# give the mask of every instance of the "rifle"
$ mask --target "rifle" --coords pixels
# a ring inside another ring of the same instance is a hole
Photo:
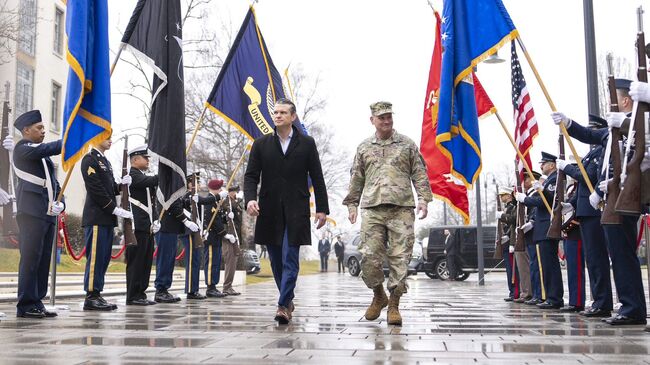
[[[621,162],[621,153],[619,143],[621,136],[619,128],[610,128],[610,144],[608,147],[610,151],[611,161],[613,169],[612,181],[608,184],[607,193],[605,196],[605,204],[601,218],[601,224],[621,224],[621,219],[620,215],[616,213],[615,207],[620,193],[620,176],[622,171]],[[608,52],[607,57],[608,79],[608,87],[610,98],[610,112],[619,112],[618,101],[613,71],[612,58],[612,54]],[[609,178],[609,160],[602,162],[606,164],[605,171],[606,177]]]
[[[201,234],[201,228],[199,225],[199,230],[196,232],[191,232],[191,238],[193,246],[197,248],[203,247],[203,240]],[[190,200],[191,214],[191,220],[198,224],[198,206],[196,202],[192,199]],[[198,196],[198,179],[197,174],[194,174],[193,194]]]
[[[493,258],[496,259],[503,259],[503,245],[501,241],[503,234],[503,223],[497,218],[497,230],[495,248],[495,252]],[[497,210],[502,212],[502,206],[499,194],[499,188],[496,184],[496,194]]]
[[[515,232],[516,235],[515,248],[516,251],[520,251],[525,250],[525,240],[524,238],[525,234],[520,227],[524,224],[525,220],[525,207],[523,203],[518,203],[517,206],[516,227]],[[518,192],[520,188],[522,193],[524,191],[519,172],[517,172],[517,163],[515,160],[516,190]]]
[[[10,158],[10,153],[3,148],[0,148],[0,187],[8,193],[13,195],[13,180],[10,173],[12,168]],[[18,230],[17,224],[15,220],[16,210],[16,204],[15,199],[12,199],[12,204],[7,204],[2,207],[3,212],[2,219],[3,236],[6,237],[17,234]],[[3,141],[9,134],[9,115],[11,111],[9,100],[10,86],[9,82],[6,82],[5,87],[5,99],[3,105],[1,134],[0,139]]]
[[[132,219],[124,218],[123,221],[123,226],[122,228],[124,236],[124,244],[128,246],[137,245],[137,241],[133,231]],[[121,187],[121,208],[131,212],[130,206],[129,197],[129,190],[128,185],[123,184]],[[128,135],[125,135],[124,142],[123,156],[122,173],[122,178],[128,174],[127,166],[128,156]]]
[[[621,191],[615,207],[617,213],[629,215],[639,215],[641,212],[641,171],[640,167],[645,153],[645,113],[649,110],[648,104],[640,102],[635,102],[633,110],[634,122],[630,124],[628,135],[628,143],[626,149],[624,165],[621,176]],[[637,21],[638,27],[637,42],[636,46],[637,50],[638,66],[637,73],[638,80],[642,82],[648,82],[645,52],[645,45],[643,25],[643,11],[641,6],[637,10]],[[628,162],[627,158],[633,144],[634,146],[634,153],[632,158]]]
[[[562,206],[564,199],[566,180],[566,176],[563,170],[558,170],[553,204],[552,214],[549,228],[547,232],[547,237],[551,239],[562,239],[562,225],[563,223]],[[559,150],[559,159],[565,159],[564,140],[563,134],[560,134],[558,138]]]

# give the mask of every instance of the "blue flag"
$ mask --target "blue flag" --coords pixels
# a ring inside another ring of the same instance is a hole
[[[517,31],[501,0],[445,0],[443,6],[442,33],[441,37],[443,48],[438,116],[438,127],[436,141],[442,152],[451,162],[451,173],[469,186],[473,184],[481,171],[481,158],[480,139],[472,69],[507,42],[517,37]]]
[[[263,38],[256,21],[254,10],[251,6],[247,14],[206,103],[208,108],[234,126],[252,140],[266,134],[273,133],[274,124],[272,118],[272,111],[276,100],[285,97],[281,76],[273,64]],[[297,118],[294,123],[302,133],[306,131]]]
[[[86,152],[90,144],[103,141],[111,135],[111,104],[108,29],[108,15],[107,0],[67,0],[66,31],[68,39],[68,47],[66,57],[70,68],[68,78],[63,118],[64,124],[63,128],[64,132],[62,139],[62,167],[67,172]]]

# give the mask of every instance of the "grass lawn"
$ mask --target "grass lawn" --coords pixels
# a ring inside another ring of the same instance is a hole
[[[246,284],[254,284],[268,281],[273,279],[273,277],[270,266],[270,263],[268,259],[260,259],[261,270],[258,274],[254,275],[247,275],[246,280]],[[299,275],[308,275],[318,273],[320,272],[320,260],[310,260],[308,261],[301,261]]]
[[[18,268],[20,255],[18,249],[14,249],[0,248],[0,272],[17,272]],[[86,260],[85,257],[78,261],[74,261],[69,255],[61,255],[61,262],[57,267],[57,272],[84,272]],[[123,256],[110,262],[108,272],[115,272],[126,273],[126,266],[123,261]]]

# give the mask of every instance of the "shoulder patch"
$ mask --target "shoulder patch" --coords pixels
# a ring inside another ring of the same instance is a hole
[[[89,166],[87,171],[87,175],[89,176],[93,174],[94,173],[96,173],[95,169],[93,167]]]
[[[556,186],[553,184],[549,184],[551,185],[547,185],[549,186],[547,187],[549,191],[553,191],[552,192],[556,190]]]

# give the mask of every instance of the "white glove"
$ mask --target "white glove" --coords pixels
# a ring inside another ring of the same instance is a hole
[[[57,202],[55,201],[52,205],[51,207],[51,211],[53,215],[57,216],[62,213],[65,207],[65,205],[61,202]]]
[[[642,172],[644,172],[649,169],[650,169],[650,147],[648,147],[647,151],[644,156],[644,159],[642,160],[640,168]]]
[[[604,193],[607,194],[608,190],[608,184],[613,180],[611,179],[607,179],[609,180],[604,180],[600,182],[599,181],[598,188],[599,190]]]
[[[227,234],[223,237],[232,243],[235,243],[236,239],[234,235],[231,234]]]
[[[625,113],[621,112],[608,112],[606,116],[607,123],[610,128],[620,128],[623,122],[627,117]]]
[[[183,221],[184,225],[191,231],[194,232],[198,232],[199,230],[199,228],[197,224],[190,220],[187,219]]]
[[[533,222],[527,222],[520,227],[523,232],[526,233],[530,231],[533,227]]]
[[[132,182],[132,178],[131,176],[127,174],[128,175],[123,176],[120,181],[120,184],[129,186]]]
[[[509,242],[509,236],[507,235],[503,235],[501,238],[501,243],[504,244]]]
[[[236,195],[236,196],[238,199],[242,199],[244,198],[244,194],[243,191],[238,191]]]
[[[224,190],[223,190],[219,192],[219,195],[221,199],[225,199],[228,195],[228,192]]]
[[[112,214],[118,216],[116,217],[121,217],[127,219],[133,219],[133,215],[132,212],[126,210],[119,207],[115,207],[112,213]]]
[[[515,251],[515,247],[511,245],[510,247],[509,245],[509,253],[514,253]]]
[[[14,147],[14,140],[12,135],[7,135],[7,137],[3,140],[2,144],[4,148],[8,151],[13,151]]]
[[[562,211],[561,211],[563,215],[566,214],[567,214],[574,210],[573,206],[569,203],[562,202],[561,204],[562,206]]]
[[[207,240],[207,239],[209,235],[209,231],[208,230],[204,230],[202,233],[202,238],[203,240]]]
[[[538,181],[534,181],[532,184],[531,188],[535,191],[543,189],[543,185]]]
[[[648,103],[650,102],[650,88],[647,83],[643,82],[633,81],[630,86],[629,96],[635,101],[638,101]]]
[[[556,158],[556,167],[560,170],[564,170],[564,168],[568,165],[567,161],[558,158],[557,160]]]
[[[198,204],[199,200],[199,196],[198,194],[194,194],[193,196],[192,194],[192,201],[193,201]]]
[[[500,219],[503,216],[504,212],[502,211],[497,211],[496,214],[496,219]]]
[[[598,209],[598,206],[601,200],[601,198],[594,190],[594,192],[590,194],[589,199],[590,204],[594,209]]]
[[[569,128],[572,122],[569,118],[566,117],[563,113],[559,112],[553,112],[551,115],[552,118],[554,123],[559,126],[560,124],[564,124],[566,128]]]
[[[516,192],[518,193],[515,193],[515,198],[519,203],[523,203],[526,197],[527,197],[526,194],[520,192]]]
[[[4,205],[8,204],[11,200],[11,196],[4,190],[0,188],[0,205]]]
[[[161,224],[159,220],[155,220],[152,224],[152,232],[155,234],[159,232],[161,228]]]
[[[230,219],[234,219],[234,215],[235,216],[233,212],[229,212],[228,214],[228,218]]]

